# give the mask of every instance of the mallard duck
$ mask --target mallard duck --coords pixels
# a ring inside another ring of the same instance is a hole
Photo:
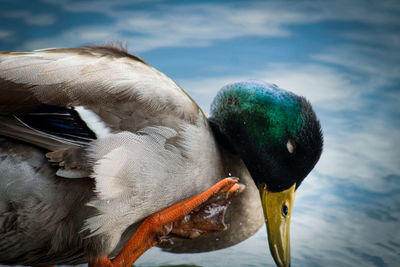
[[[295,191],[317,162],[322,151],[323,139],[320,124],[310,104],[305,98],[265,82],[252,80],[230,84],[221,89],[211,104],[210,115],[206,116],[195,102],[174,82],[139,58],[122,49],[111,46],[92,46],[66,49],[51,49],[28,52],[0,52],[0,262],[4,264],[35,265],[93,263],[105,263],[98,260],[118,254],[143,220],[179,202],[207,191],[225,177],[239,177],[246,186],[244,192],[233,199],[225,217],[230,229],[213,236],[203,236],[198,239],[179,241],[167,250],[189,252],[213,250],[233,245],[251,236],[266,222],[270,249],[277,266],[290,266],[289,226]]]

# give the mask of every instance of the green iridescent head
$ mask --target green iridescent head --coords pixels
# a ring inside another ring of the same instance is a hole
[[[259,190],[267,228],[270,251],[278,267],[290,267],[290,241],[289,234],[291,213],[296,189],[318,161],[322,151],[323,139],[320,124],[309,102],[304,98],[265,82],[252,80],[224,86],[219,92],[212,103],[209,121],[219,143],[240,156],[246,165]]]
[[[217,135],[228,148],[241,156],[256,183],[266,185],[270,191],[279,192],[289,188],[295,183],[299,186],[301,182],[311,170],[319,159],[322,149],[323,140],[320,125],[312,108],[308,101],[304,98],[271,84],[255,80],[245,81],[224,86],[216,96],[211,106],[210,122]]]

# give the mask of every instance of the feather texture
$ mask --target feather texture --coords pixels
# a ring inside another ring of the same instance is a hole
[[[209,185],[214,183],[216,177],[223,171],[219,165],[220,157],[212,135],[204,122],[200,119],[196,125],[185,126],[178,132],[170,128],[164,127],[148,127],[136,133],[124,132],[94,141],[91,146],[89,156],[94,161],[94,168],[92,176],[95,180],[95,186],[96,198],[87,204],[99,210],[99,215],[90,218],[86,221],[85,228],[90,230],[91,236],[105,233],[111,236],[119,237],[125,229],[135,221],[141,220],[147,216],[206,189]],[[168,144],[167,140],[178,137],[176,145]],[[198,157],[205,154],[211,156],[206,158]],[[112,242],[115,246],[119,238]]]
[[[119,50],[103,47],[83,47],[79,48],[43,50],[30,52],[0,52],[0,113],[7,114],[14,113],[31,107],[38,103],[65,106],[85,106],[105,104],[114,105],[125,103],[138,106],[145,105],[148,112],[153,113],[162,112],[171,114],[188,121],[195,121],[199,110],[197,105],[170,79],[138,58]]]

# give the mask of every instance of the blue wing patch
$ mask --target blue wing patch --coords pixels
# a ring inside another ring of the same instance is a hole
[[[66,139],[72,142],[87,143],[98,138],[96,134],[92,131],[74,108],[75,107],[65,107],[42,104],[32,112],[22,115],[15,116],[22,122],[31,128],[56,137]]]

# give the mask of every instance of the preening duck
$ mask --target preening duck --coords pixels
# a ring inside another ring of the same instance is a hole
[[[66,49],[52,49],[27,52],[0,52],[0,263],[26,265],[74,264],[89,262],[94,265],[130,264],[127,255],[150,240],[146,235],[157,231],[175,219],[186,214],[216,192],[239,190],[235,180],[224,177],[237,176],[247,189],[233,199],[225,215],[229,228],[225,231],[191,240],[177,239],[174,245],[164,248],[171,251],[194,252],[213,250],[233,245],[251,236],[266,222],[270,249],[277,266],[290,266],[289,226],[295,191],[317,162],[322,151],[323,139],[319,122],[309,102],[304,98],[271,84],[254,80],[229,84],[221,89],[213,101],[208,118],[188,95],[170,79],[139,58],[119,48],[98,46]],[[116,255],[115,261],[108,260]]]

